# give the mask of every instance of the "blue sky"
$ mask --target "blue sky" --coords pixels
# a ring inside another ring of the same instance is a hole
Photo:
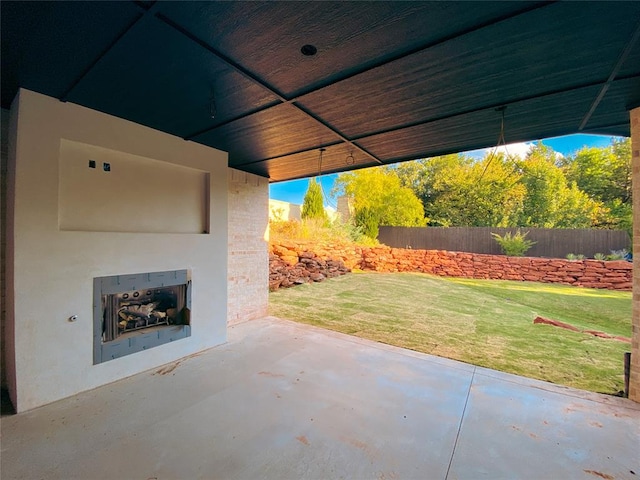
[[[550,138],[542,140],[542,143],[552,148],[563,155],[572,154],[586,146],[591,147],[601,147],[609,145],[614,137],[598,135],[575,134],[567,136]],[[276,183],[270,185],[270,198],[284,201],[296,204],[302,204],[304,196],[308,187],[308,179],[296,180]],[[325,205],[332,206],[335,208],[335,199],[330,196],[337,174],[323,175],[320,180],[323,190],[326,196]],[[524,153],[530,144],[536,142],[528,142],[506,146],[510,153]],[[480,158],[484,155],[487,149],[468,152],[472,156]]]

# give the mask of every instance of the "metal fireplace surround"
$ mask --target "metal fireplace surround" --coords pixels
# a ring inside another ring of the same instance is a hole
[[[187,270],[122,275],[94,278],[94,365],[145,350],[190,336],[191,284]]]

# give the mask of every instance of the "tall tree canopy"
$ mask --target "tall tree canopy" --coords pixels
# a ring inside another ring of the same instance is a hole
[[[410,188],[402,186],[397,174],[391,169],[379,167],[374,167],[341,174],[336,178],[336,190],[345,194],[351,199],[355,213],[354,217],[357,225],[361,227],[370,236],[377,235],[377,225],[400,226],[424,226],[424,210],[421,202]]]
[[[618,199],[625,203],[631,200],[631,143],[629,138],[614,140],[610,146],[602,148],[586,147],[566,159],[563,163],[568,180],[575,181],[579,188],[593,198],[596,198],[606,203]]]
[[[322,192],[320,185],[314,178],[310,179],[307,191],[304,197],[301,213],[301,217],[304,219],[317,219],[326,221],[328,217],[325,211]]]
[[[631,143],[629,138],[614,140],[610,146],[602,148],[587,147],[580,150],[575,154],[566,158],[563,165],[568,179],[576,183],[579,189],[595,200],[600,201],[604,207],[603,213],[600,217],[600,226],[607,228],[618,228],[625,229],[631,233],[632,226]]]
[[[575,182],[568,182],[563,171],[558,165],[559,160],[554,150],[538,142],[530,151],[521,165],[522,175],[521,182],[526,190],[523,212],[518,222],[518,226],[525,226],[545,228],[588,228],[596,225],[601,209],[599,203],[592,199],[578,188]]]
[[[416,195],[421,201],[425,210],[425,214],[430,225],[446,224],[451,223],[445,218],[436,218],[439,213],[432,211],[430,207],[436,204],[443,193],[439,186],[434,185],[438,178],[447,171],[463,168],[471,164],[472,159],[462,154],[452,154],[432,158],[401,163],[395,166],[395,171],[399,178],[401,185],[412,189]]]
[[[409,226],[422,224],[423,213],[429,226],[473,226],[571,228],[620,228],[631,229],[631,148],[629,139],[614,140],[608,148],[584,148],[572,156],[562,157],[551,148],[540,143],[534,144],[524,158],[492,152],[479,160],[462,154],[448,155],[403,163],[390,167],[378,167],[340,175],[338,182],[339,187],[354,200],[357,218],[370,226],[374,219],[380,224]]]
[[[404,185],[412,187],[423,203],[430,225],[457,226],[507,226],[515,221],[522,208],[524,189],[518,182],[520,177],[515,162],[501,154],[489,155],[479,162],[460,154],[444,156],[397,165],[398,175]]]

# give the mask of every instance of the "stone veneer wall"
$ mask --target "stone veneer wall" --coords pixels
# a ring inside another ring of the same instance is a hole
[[[640,107],[631,110],[630,115],[632,146],[633,214],[634,226],[633,244],[634,262],[634,269],[637,273],[640,269]],[[634,280],[632,307],[633,308],[632,319],[631,373],[630,371],[629,398],[640,403],[640,274],[636,274]]]
[[[562,259],[547,259],[527,257],[516,257],[435,250],[399,249],[385,246],[373,247],[362,247],[338,243],[290,242],[281,242],[270,246],[270,251],[292,266],[297,264],[306,252],[313,252],[318,258],[342,260],[348,268],[384,272],[421,272],[442,276],[556,283],[593,288],[624,290],[632,290],[632,263],[624,261],[605,261],[590,260],[570,261]]]
[[[267,315],[268,301],[268,246],[267,241],[269,192],[268,179],[229,168],[228,173],[228,292],[227,323],[231,324],[261,317]]]

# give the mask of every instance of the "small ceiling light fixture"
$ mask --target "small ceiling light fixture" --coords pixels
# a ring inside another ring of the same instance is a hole
[[[308,44],[306,44],[302,46],[300,50],[303,55],[308,56],[312,56],[316,55],[317,51],[317,49],[314,45]]]
[[[355,164],[355,158],[352,152],[349,152],[345,160],[346,165],[351,166]]]

